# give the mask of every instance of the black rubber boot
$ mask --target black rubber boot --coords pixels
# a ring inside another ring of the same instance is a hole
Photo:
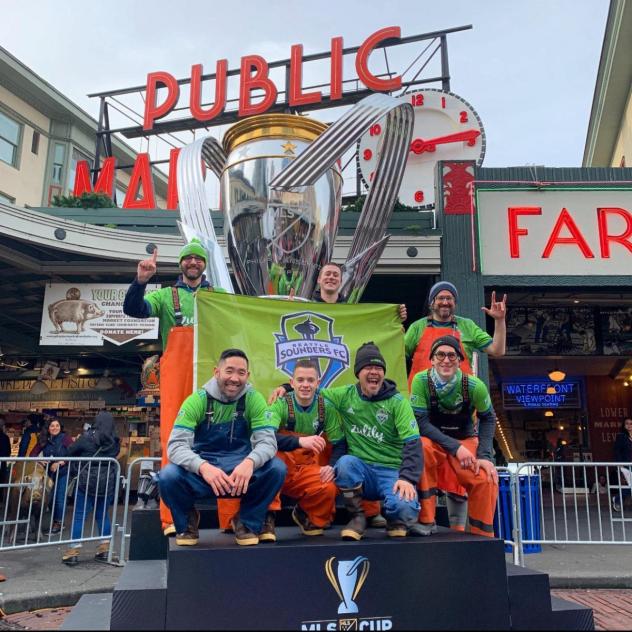
[[[366,527],[366,518],[361,504],[362,498],[362,486],[352,489],[340,489],[344,500],[345,506],[350,517],[350,521],[341,531],[342,539],[358,541],[362,538]]]

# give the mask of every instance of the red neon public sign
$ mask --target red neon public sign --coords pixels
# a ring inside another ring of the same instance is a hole
[[[267,61],[259,55],[249,55],[241,58],[239,80],[239,116],[244,117],[264,113],[276,103],[279,90],[269,75],[269,66]],[[211,105],[203,107],[203,64],[196,64],[191,67],[189,109],[191,116],[200,122],[209,122],[224,112],[227,100],[228,63],[226,59],[216,61],[214,98]],[[167,116],[178,104],[180,89],[178,80],[166,71],[155,71],[147,75],[143,130],[151,130],[157,120]],[[381,29],[370,35],[359,47],[356,55],[355,66],[358,78],[368,89],[379,92],[397,90],[403,85],[401,76],[395,75],[387,79],[376,77],[369,69],[369,56],[379,44],[387,40],[401,39],[401,27],[392,26]],[[150,163],[148,154],[137,155],[122,208],[156,208]],[[288,104],[292,107],[322,102],[323,97],[322,91],[304,92],[302,83],[303,73],[303,48],[301,44],[291,46],[287,92]],[[331,38],[329,101],[341,100],[343,94],[343,37]],[[103,162],[94,190],[112,195],[114,190],[116,158],[110,157]],[[167,200],[167,209],[176,210],[178,203],[176,168],[179,150],[175,149],[170,152]],[[92,192],[89,164],[85,161],[78,161],[73,193],[78,196],[85,192]],[[253,93],[256,89],[258,99],[253,103]]]
[[[277,87],[269,75],[269,67],[267,61],[259,55],[249,55],[241,58],[239,82],[239,116],[247,116],[264,113],[275,103],[278,93]],[[143,130],[151,130],[157,120],[167,116],[177,105],[180,94],[178,80],[165,70],[148,73],[147,78]],[[381,29],[370,35],[359,47],[355,61],[355,67],[359,79],[369,89],[377,92],[398,90],[403,83],[399,74],[386,79],[375,76],[369,69],[369,58],[374,49],[385,40],[401,39],[401,27],[392,26]],[[189,110],[194,119],[204,122],[210,121],[225,110],[227,85],[227,62],[223,59],[216,63],[215,94],[213,106],[206,110],[202,108],[202,64],[192,65]],[[317,103],[322,100],[322,93],[318,91],[303,93],[302,81],[303,51],[300,43],[291,46],[289,80],[287,88],[289,106]],[[343,37],[335,37],[331,39],[330,101],[342,99],[342,61]],[[252,90],[263,90],[263,98],[256,103],[252,102]],[[162,99],[158,100],[159,88],[164,88]]]

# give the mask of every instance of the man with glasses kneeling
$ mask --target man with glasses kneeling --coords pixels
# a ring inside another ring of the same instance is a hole
[[[493,441],[496,419],[487,387],[480,379],[461,371],[460,366],[463,356],[459,342],[455,337],[447,335],[434,340],[430,352],[431,368],[416,374],[413,379],[411,390],[411,403],[419,424],[424,460],[424,467],[419,484],[421,508],[419,518],[424,535],[430,535],[434,530],[436,503],[437,474],[441,466],[446,462],[468,494],[468,516],[470,532],[493,538],[493,519],[498,491],[498,477],[493,461]],[[476,427],[476,413],[479,421]]]

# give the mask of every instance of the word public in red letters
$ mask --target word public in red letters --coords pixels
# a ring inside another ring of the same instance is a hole
[[[263,114],[277,102],[278,88],[270,77],[268,61],[258,55],[248,55],[241,58],[239,73],[239,98],[238,115],[242,117]],[[204,78],[202,63],[191,66],[188,110],[193,118],[202,122],[209,122],[224,112],[227,100],[227,80],[229,75],[234,75],[237,71],[229,71],[226,58],[216,61],[214,79],[215,87],[214,100],[211,105],[203,105]],[[180,82],[166,70],[148,73],[146,85],[143,130],[152,130],[156,121],[166,116],[177,107],[180,96]],[[358,79],[371,91],[387,92],[399,89],[402,84],[401,76],[378,77],[369,70],[369,58],[375,48],[388,40],[401,39],[401,27],[392,26],[381,29],[370,35],[359,47],[355,56],[355,67]],[[122,206],[128,209],[156,209],[156,204],[149,155],[141,152],[136,158]],[[315,90],[306,93],[302,87],[303,67],[303,45],[297,43],[291,47],[286,91],[287,105],[293,107],[323,102],[323,92]],[[73,194],[79,196],[86,192],[100,192],[112,196],[114,188],[116,163],[115,158],[111,157],[104,160],[93,190],[89,163],[80,160],[77,165]],[[343,97],[343,37],[333,37],[330,48],[330,76],[328,101],[337,101]],[[176,210],[178,203],[176,171],[179,148],[170,151],[167,199],[167,209]]]
[[[269,75],[269,67],[267,61],[259,55],[248,55],[241,58],[239,77],[239,98],[238,115],[242,117],[265,113],[276,101],[279,90]],[[157,120],[169,114],[177,106],[180,95],[179,81],[166,71],[156,71],[147,75],[143,130],[151,130]],[[201,63],[191,67],[189,109],[192,117],[203,122],[208,122],[222,113],[226,105],[228,66],[226,58],[216,61],[215,72],[215,92],[213,106],[202,107],[203,72]],[[398,90],[403,80],[397,75],[387,78],[376,77],[369,69],[369,57],[377,45],[387,40],[401,39],[401,28],[393,26],[380,29],[368,37],[361,45],[356,53],[355,64],[358,79],[370,90],[379,92]],[[288,105],[292,107],[320,102],[324,98],[321,91],[303,92],[302,82],[303,48],[301,44],[291,46],[288,85],[286,86]],[[330,58],[330,101],[342,99],[343,72],[343,37],[335,37],[331,39]],[[166,93],[158,100],[158,88],[166,88]],[[258,102],[254,103],[251,96],[254,90],[258,91]]]

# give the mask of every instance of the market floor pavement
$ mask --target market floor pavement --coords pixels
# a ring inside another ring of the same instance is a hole
[[[553,591],[556,596],[582,604],[592,608],[594,612],[596,630],[628,630],[632,628],[632,590],[575,589],[573,590],[557,590]],[[17,613],[0,618],[0,630],[52,630],[59,629],[71,609],[70,607],[46,609],[33,612],[25,612]]]

